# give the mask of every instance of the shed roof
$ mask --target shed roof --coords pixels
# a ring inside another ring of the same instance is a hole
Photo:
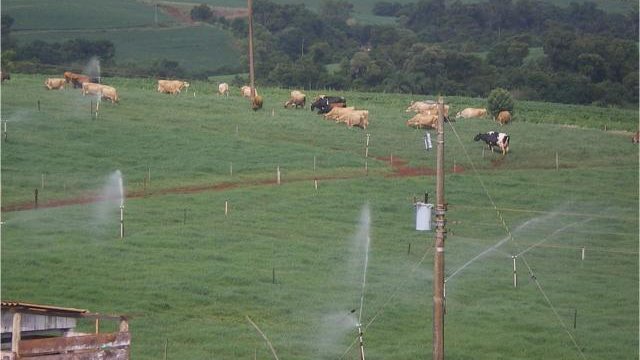
[[[55,314],[60,316],[79,317],[83,315],[89,314],[89,310],[62,307],[46,305],[34,304],[12,301],[1,301],[0,306],[4,309],[9,309],[18,312],[38,313],[43,314],[55,313]]]

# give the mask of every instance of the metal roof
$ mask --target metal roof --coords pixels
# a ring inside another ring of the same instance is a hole
[[[62,307],[46,305],[34,304],[12,301],[1,301],[0,306],[4,309],[8,308],[17,311],[21,311],[35,313],[43,313],[54,312],[61,315],[63,314],[67,314],[70,316],[84,314],[88,314],[89,310]]]

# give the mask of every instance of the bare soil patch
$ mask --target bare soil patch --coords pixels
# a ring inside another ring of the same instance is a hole
[[[187,194],[211,191],[222,191],[237,188],[255,186],[273,186],[277,184],[276,178],[274,178],[247,181],[231,182],[225,182],[213,184],[190,185],[189,186],[159,189],[154,189],[147,191],[137,191],[127,192],[126,199],[132,199],[159,195],[176,194]],[[72,198],[49,200],[36,206],[34,202],[26,202],[6,205],[0,209],[4,212],[31,210],[38,208],[50,208],[66,206],[88,204],[106,200],[102,197],[91,193],[84,196]],[[424,167],[407,167],[407,161],[397,157],[379,157],[375,159],[388,163],[394,172],[386,177],[394,177],[435,176],[436,172],[435,169]],[[359,171],[339,175],[335,175],[316,177],[309,177],[289,178],[282,181],[284,183],[306,181],[313,182],[314,180],[321,181],[327,181],[358,178],[359,177],[366,176],[364,172]],[[451,170],[455,173],[460,173],[464,172],[464,167],[457,165]]]

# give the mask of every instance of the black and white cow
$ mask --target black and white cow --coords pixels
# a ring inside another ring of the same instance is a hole
[[[486,133],[481,133],[475,136],[474,139],[476,141],[483,140],[487,144],[489,149],[493,151],[493,147],[499,147],[504,157],[509,150],[509,144],[510,136],[507,134],[494,131],[490,131]]]
[[[324,96],[324,95],[317,98],[311,105],[311,110],[318,109],[318,114],[325,114],[329,112],[333,107],[346,107],[346,100],[344,97],[334,96]]]

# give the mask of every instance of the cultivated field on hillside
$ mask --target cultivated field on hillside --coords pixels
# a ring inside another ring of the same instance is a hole
[[[42,86],[45,76],[15,74],[2,85],[2,118],[8,129],[2,140],[2,299],[89,309],[96,312],[131,315],[132,359],[171,359],[272,358],[271,352],[248,318],[260,326],[281,359],[357,359],[355,322],[363,323],[368,358],[418,358],[431,353],[432,232],[416,232],[413,200],[434,193],[435,151],[424,151],[424,131],[407,128],[405,108],[417,95],[344,92],[350,105],[370,110],[370,128],[363,130],[328,121],[308,109],[290,110],[282,108],[290,89],[258,88],[265,99],[264,109],[254,113],[235,87],[228,98],[216,95],[217,82],[195,82],[178,97],[156,93],[154,79],[105,78],[120,91],[121,104],[101,103],[97,119],[90,114],[93,98],[81,96],[78,90],[48,91]],[[447,276],[446,354],[451,359],[603,359],[636,359],[638,355],[638,147],[630,142],[630,131],[636,130],[639,112],[517,101],[515,122],[501,128],[489,119],[459,120],[446,126]],[[473,141],[474,134],[494,129],[511,134],[511,151],[504,159]],[[119,239],[119,204],[112,200],[94,201],[113,192],[113,175],[121,172],[125,190],[125,239]],[[453,113],[467,106],[484,106],[486,99],[445,97]],[[516,256],[518,287],[512,285],[512,256]],[[33,209],[35,189],[39,197],[39,209]],[[368,159],[364,149],[369,134]],[[305,91],[312,98],[320,92]],[[280,169],[281,185],[275,183]]]
[[[118,64],[133,63],[140,67],[151,66],[153,62],[165,59],[178,62],[180,67],[192,71],[213,71],[222,67],[237,66],[239,52],[230,33],[217,27],[199,24],[186,24],[160,10],[156,12],[153,6],[141,2],[116,0],[112,1],[69,1],[50,3],[30,1],[9,1],[2,2],[2,13],[11,15],[15,20],[11,36],[22,45],[37,40],[53,43],[59,43],[80,38],[92,40],[109,40],[115,45],[116,51],[114,59]]]

